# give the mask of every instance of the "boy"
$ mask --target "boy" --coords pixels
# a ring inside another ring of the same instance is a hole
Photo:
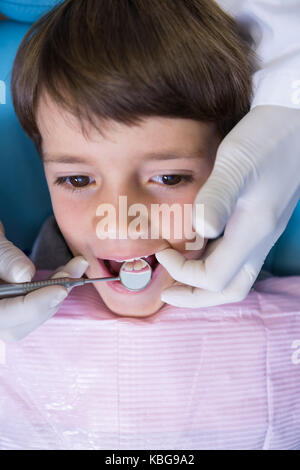
[[[236,23],[210,0],[188,2],[168,0],[163,2],[143,1],[76,1],[67,0],[43,17],[25,37],[18,51],[12,75],[12,92],[15,109],[23,128],[35,143],[43,162],[56,221],[73,256],[82,255],[90,263],[85,275],[89,277],[109,276],[118,271],[122,260],[145,257],[153,266],[153,278],[147,290],[134,294],[121,288],[120,283],[94,283],[95,287],[108,307],[120,315],[149,316],[162,306],[159,293],[175,281],[156,261],[154,254],[168,247],[173,247],[185,254],[187,258],[199,258],[205,249],[185,250],[185,239],[175,238],[172,232],[168,238],[162,236],[158,239],[101,238],[98,229],[97,207],[102,204],[109,204],[119,210],[119,195],[126,195],[128,205],[139,203],[150,209],[153,204],[192,204],[197,193],[211,172],[219,143],[249,109],[252,94],[251,77],[254,56],[249,46],[239,35]],[[128,228],[118,226],[118,234]]]
[[[0,423],[0,444],[2,448],[65,449],[258,449],[299,448],[299,335],[297,279],[291,281],[271,280],[250,294],[244,302],[207,309],[178,309],[167,305],[160,309],[160,291],[174,281],[155,262],[153,254],[167,246],[173,246],[187,256],[201,256],[203,248],[189,252],[185,247],[185,239],[177,240],[172,232],[168,238],[100,238],[97,210],[102,203],[118,208],[120,195],[127,195],[128,206],[138,202],[147,208],[157,203],[185,205],[192,202],[198,190],[210,174],[219,142],[248,110],[251,97],[251,51],[238,37],[235,23],[211,1],[97,0],[68,0],[41,19],[23,41],[14,65],[12,87],[15,108],[25,131],[32,137],[42,157],[56,220],[72,255],[83,255],[89,263],[88,277],[97,277],[118,269],[122,258],[146,257],[153,266],[153,279],[148,289],[138,294],[127,293],[117,287],[101,284],[74,289],[53,319],[20,342],[7,347],[7,362],[1,369],[2,419]],[[128,316],[149,316],[147,319],[119,318],[111,312]],[[122,220],[114,230],[126,231],[128,221]]]

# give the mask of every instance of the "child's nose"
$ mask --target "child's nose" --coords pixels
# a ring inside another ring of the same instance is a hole
[[[127,196],[119,196],[117,201],[98,205],[96,213],[97,221],[96,234],[98,238],[103,239],[109,238],[112,239],[130,239],[134,240],[139,239],[148,239],[151,235],[150,230],[149,217],[151,217],[151,211],[149,207],[142,202],[137,202],[137,198],[130,198]]]

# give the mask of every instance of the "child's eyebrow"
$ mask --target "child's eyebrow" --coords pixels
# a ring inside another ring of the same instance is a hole
[[[74,163],[89,164],[89,160],[86,158],[81,156],[65,155],[52,155],[45,153],[43,153],[43,163],[48,163],[52,162],[57,163],[69,163],[73,164]]]
[[[203,150],[199,150],[201,151],[191,153],[174,151],[175,152],[156,152],[148,153],[141,155],[141,158],[148,160],[163,160],[186,159],[198,159],[204,156],[205,154]],[[43,162],[46,163],[52,162],[57,163],[62,163],[77,164],[75,163],[87,164],[94,163],[87,158],[82,156],[70,155],[51,155],[47,153],[43,153]]]

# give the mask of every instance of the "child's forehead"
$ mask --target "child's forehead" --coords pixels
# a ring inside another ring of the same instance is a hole
[[[180,118],[168,118],[159,116],[141,117],[139,124],[130,126],[117,121],[107,120],[101,120],[95,116],[92,123],[85,119],[80,119],[51,98],[48,94],[44,93],[39,100],[37,108],[37,124],[42,136],[44,150],[49,151],[58,146],[75,150],[77,146],[86,147],[100,146],[107,148],[121,147],[133,153],[138,150],[151,152],[162,151],[171,152],[177,149],[189,153],[197,151],[202,154],[213,145],[214,146],[217,139],[215,124]]]
[[[53,99],[47,94],[43,93],[40,97],[38,101],[36,114],[36,118],[38,126],[41,131],[49,131],[54,129],[56,130],[62,127],[67,128],[73,129],[77,131],[80,127],[80,120],[74,114],[69,111],[63,106]]]

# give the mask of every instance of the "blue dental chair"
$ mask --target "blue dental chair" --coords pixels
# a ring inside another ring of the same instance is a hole
[[[7,238],[29,255],[34,241],[43,223],[53,212],[49,193],[42,165],[34,145],[21,128],[14,111],[10,91],[10,79],[13,61],[20,43],[31,24],[55,5],[58,0],[24,0],[20,1],[0,0],[0,13],[11,20],[0,21],[0,219],[4,225]]]
[[[30,254],[35,239],[43,223],[53,212],[42,164],[33,143],[23,131],[14,112],[10,92],[10,76],[14,58],[18,47],[23,37],[33,22],[62,0],[26,0],[20,1],[0,0],[0,14],[7,16],[10,20],[0,21],[0,219],[4,225],[7,237],[26,254]],[[272,249],[266,259],[263,268],[275,275],[283,276],[294,275],[300,275],[300,202],[299,202],[284,232]]]

